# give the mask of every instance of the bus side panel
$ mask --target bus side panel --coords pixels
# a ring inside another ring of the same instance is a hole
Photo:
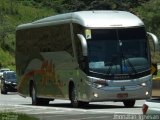
[[[68,86],[69,81],[72,77],[72,74],[74,74],[77,72],[74,72],[78,65],[76,61],[73,56],[72,41],[71,42],[70,25],[68,24],[62,24],[64,25],[45,26],[45,27],[26,29],[17,31],[16,38],[16,64],[18,79],[18,85],[19,83],[18,89],[19,93],[23,94],[24,95],[29,95],[29,84],[31,79],[35,82],[37,90],[37,95],[40,96],[46,97],[47,96],[61,97],[65,98],[68,97]],[[65,67],[65,64],[69,66]],[[61,87],[61,90],[57,89]]]
[[[77,76],[73,74],[77,65],[72,56],[66,52],[64,51],[60,51],[62,52],[42,52],[40,55],[42,56],[43,60],[37,59],[33,59],[28,65],[26,69],[26,71],[31,71],[34,73],[34,78],[33,78],[36,85],[37,91],[38,92],[37,95],[39,97],[45,98],[46,97],[59,98],[63,98],[67,99],[68,97],[68,88],[67,83],[68,83],[70,78],[76,77]],[[26,75],[25,73],[24,77]],[[31,72],[27,72],[29,73]]]
[[[23,95],[28,96],[29,96],[29,87],[28,89],[29,84],[29,80],[32,79],[31,73],[29,74],[28,72],[28,76],[27,74],[25,78],[23,75],[25,74],[25,70],[24,68],[26,67],[29,60],[29,57],[27,51],[28,46],[27,42],[28,44],[27,38],[29,39],[27,35],[26,36],[25,31],[21,31],[23,30],[19,31],[16,31],[16,70],[17,76],[18,88],[18,92]]]
[[[78,100],[83,101],[89,101],[89,97],[90,99],[89,95],[91,94],[90,91],[91,87],[87,85],[89,84],[86,83],[86,81],[88,78],[87,79],[87,74],[85,72],[86,69],[81,67],[84,66],[84,61],[82,60],[84,56],[83,57],[82,50],[82,46],[80,41],[77,35],[77,34],[81,34],[84,35],[85,27],[82,26],[78,24],[74,23],[73,22],[73,26],[74,40],[76,42],[74,42],[76,54],[78,65],[79,63],[79,66],[76,72],[77,76],[77,80],[76,78],[74,82],[76,83],[77,94]]]

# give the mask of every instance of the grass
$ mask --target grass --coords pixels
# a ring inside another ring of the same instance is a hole
[[[7,112],[1,112],[0,115],[0,120],[39,120],[39,119],[28,115],[19,113]]]
[[[157,75],[155,75],[153,76],[153,80],[160,80],[160,71],[158,71]]]
[[[160,77],[160,72],[159,70],[156,76],[156,77]]]

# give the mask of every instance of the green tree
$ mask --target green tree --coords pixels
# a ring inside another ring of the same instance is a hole
[[[135,14],[137,14],[144,22],[146,26],[147,30],[147,31],[152,32],[158,36],[159,39],[160,37],[160,13],[159,15],[160,11],[160,0],[150,0],[149,2],[145,3],[141,6],[136,8],[133,10]]]
[[[147,30],[148,31],[154,33],[159,39],[160,37],[160,13],[159,15],[160,11],[160,1],[158,0],[150,0],[149,2],[143,3],[143,5],[138,7],[133,10],[134,12],[135,13],[143,20],[146,26]],[[160,53],[158,50],[155,54],[153,51],[151,51],[152,58],[152,62],[155,63],[160,62]],[[152,46],[151,49],[152,50]]]
[[[138,6],[140,6],[144,3],[150,0],[63,0],[62,2],[62,6],[63,6],[61,11],[64,12],[69,12],[83,10],[125,10],[132,11],[132,9]]]

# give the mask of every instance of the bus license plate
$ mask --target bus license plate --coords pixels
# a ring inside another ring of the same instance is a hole
[[[116,97],[121,98],[127,98],[128,97],[128,93],[120,93],[116,95],[118,96]]]

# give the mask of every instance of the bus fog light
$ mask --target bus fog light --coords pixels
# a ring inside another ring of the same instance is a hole
[[[145,94],[148,95],[149,93],[147,90]]]
[[[92,94],[95,96],[93,97],[96,97],[97,99],[98,95],[97,93]]]

